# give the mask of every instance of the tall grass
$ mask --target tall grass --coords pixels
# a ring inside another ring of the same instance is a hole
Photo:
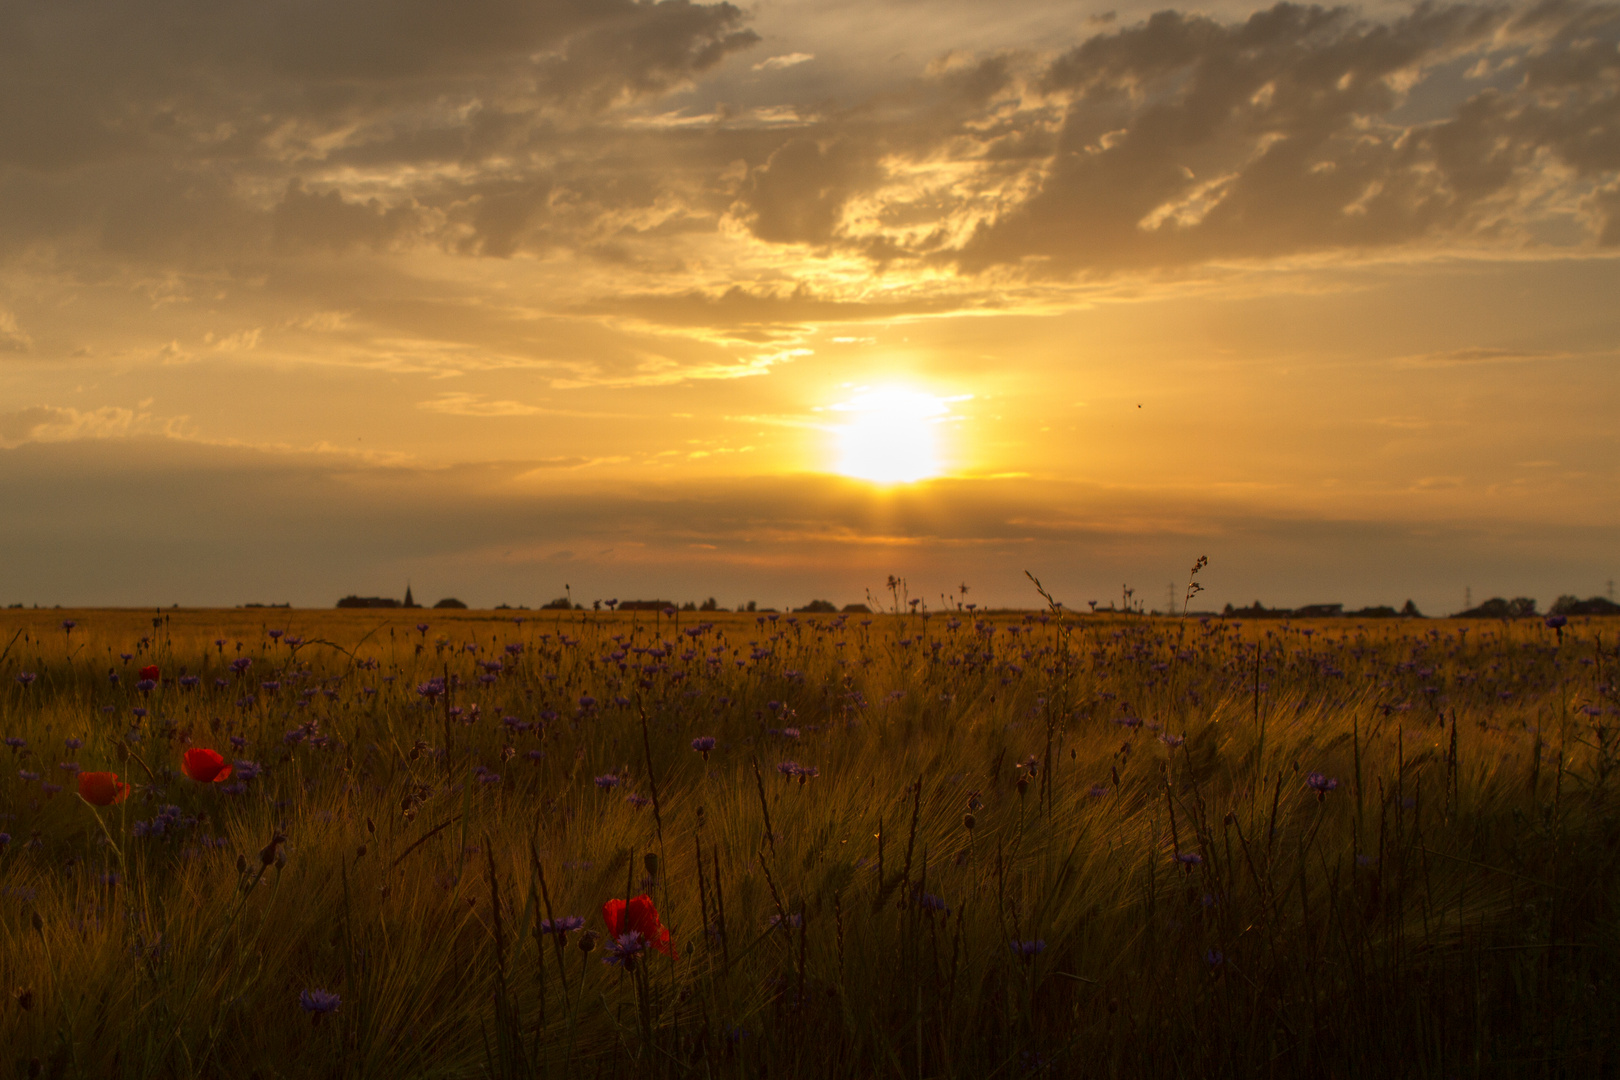
[[[0,627],[0,756],[0,988],[0,1069],[53,1077],[894,1076],[1559,1076],[1615,1070],[1617,985],[1615,626],[1338,620],[1290,625],[1019,614],[818,617],[559,613],[6,611]],[[628,971],[602,963],[608,939],[542,931],[541,921],[580,915],[599,934],[604,900],[649,893],[674,937],[674,959],[647,952]],[[136,787],[127,802],[97,810],[81,800],[66,765],[117,772]],[[178,773],[187,746],[212,746],[240,765],[226,783],[201,785]],[[299,996],[317,989],[339,996],[336,1012],[306,1012]],[[136,688],[146,664],[162,669],[156,689]]]

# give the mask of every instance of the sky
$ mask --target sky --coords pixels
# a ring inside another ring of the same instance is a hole
[[[556,597],[850,604],[899,577],[929,605],[1036,606],[1030,572],[1065,604],[1181,601],[1194,559],[1208,556],[1197,605],[1416,604],[1437,615],[1490,596],[1602,595],[1620,563],[1620,5],[1579,3],[1168,7],[1050,0],[763,0],[755,5],[671,0],[0,0],[0,604],[329,606],[346,593],[534,606]]]

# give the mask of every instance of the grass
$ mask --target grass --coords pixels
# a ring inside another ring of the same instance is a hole
[[[503,1077],[1554,1076],[1614,1073],[1618,991],[1615,625],[1435,621],[1258,623],[1042,614],[824,617],[562,613],[7,610],[0,619],[0,756],[0,988],[0,1069],[53,1077]],[[600,934],[604,900],[649,893],[673,937],[675,958],[645,952],[629,971],[602,963],[608,939],[541,931],[540,921],[579,915]],[[80,800],[68,765],[117,772],[136,789],[126,803],[97,809]],[[197,745],[258,766],[205,786],[179,775],[180,754]],[[301,993],[336,993],[335,1012],[306,1012]],[[136,688],[146,664],[162,669],[155,689]]]

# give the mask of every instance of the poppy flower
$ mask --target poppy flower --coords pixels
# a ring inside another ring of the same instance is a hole
[[[159,666],[155,665],[149,665],[140,669],[140,675],[141,679],[156,682],[161,681],[161,672]]]
[[[130,793],[130,785],[119,781],[116,773],[106,772],[81,772],[78,777],[78,792],[83,800],[95,806],[107,806],[122,802]]]
[[[657,909],[649,896],[644,894],[625,901],[617,898],[608,900],[602,907],[602,916],[611,936],[617,938],[632,932],[637,933],[651,946],[671,957],[675,956],[668,929],[662,925]]]
[[[186,751],[182,759],[182,771],[192,780],[203,783],[220,782],[228,778],[232,772],[232,768],[218,752],[207,748],[195,747]]]

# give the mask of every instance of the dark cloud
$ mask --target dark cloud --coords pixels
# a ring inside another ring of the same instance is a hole
[[[306,189],[302,180],[290,180],[282,200],[272,213],[274,238],[278,244],[288,248],[311,247],[340,251],[354,245],[382,249],[418,223],[419,215],[413,206],[386,207],[376,198],[362,202],[346,200],[339,191],[314,192]]]
[[[1611,86],[1619,71],[1620,9],[1565,6],[1515,18],[1503,8],[1425,6],[1389,23],[1361,21],[1348,11],[1281,4],[1234,25],[1167,11],[1140,25],[1091,39],[1055,60],[1042,75],[1042,89],[1069,97],[1059,145],[1037,194],[1003,217],[982,225],[953,258],[969,269],[1036,259],[1056,271],[1129,269],[1338,249],[1364,249],[1511,230],[1523,224],[1525,204],[1547,180],[1543,153],[1588,179],[1615,167],[1620,135],[1620,104]],[[1510,62],[1505,75],[1453,102],[1428,100],[1423,79],[1481,57]]]
[[[852,195],[871,186],[881,176],[871,149],[840,139],[825,141],[805,137],[788,140],[751,174],[749,185],[738,207],[756,237],[770,242],[826,244],[838,234],[844,207]]]
[[[1442,612],[1460,573],[1522,595],[1553,595],[1604,571],[1615,539],[1614,525],[1563,525],[1551,536],[1540,521],[1427,521],[1291,513],[1180,489],[1143,490],[1050,480],[950,481],[884,494],[832,477],[810,475],[656,485],[555,478],[573,463],[517,461],[443,468],[380,465],[337,454],[271,452],[150,439],[106,439],[0,448],[0,561],[9,571],[0,600],[76,604],[225,604],[270,599],[326,607],[348,592],[397,594],[409,576],[421,592],[460,596],[476,604],[544,602],[572,582],[576,596],[643,594],[799,603],[829,593],[850,602],[894,572],[908,578],[912,594],[930,598],[966,579],[979,603],[1034,605],[1023,571],[1032,570],[1071,607],[1116,596],[1123,580],[1151,599],[1199,554],[1210,555],[1210,602],[1399,602],[1408,596]],[[59,422],[55,414],[15,422]]]

